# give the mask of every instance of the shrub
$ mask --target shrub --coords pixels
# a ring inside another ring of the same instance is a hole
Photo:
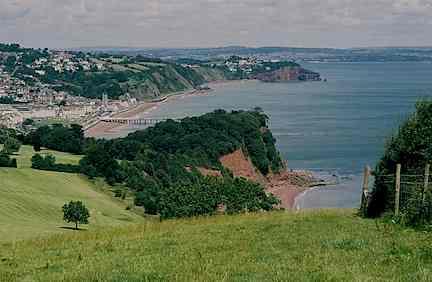
[[[32,164],[31,168],[39,170],[52,171],[70,173],[79,173],[80,171],[80,167],[75,165],[69,164],[57,164],[56,161],[55,157],[53,155],[49,154],[44,157],[39,154],[35,154],[31,160]]]
[[[413,175],[423,175],[425,165],[432,162],[432,127],[430,126],[432,122],[432,101],[422,101],[417,103],[415,113],[406,120],[401,126],[396,134],[387,142],[384,154],[377,166],[375,172],[375,180],[374,189],[371,194],[371,198],[367,210],[367,215],[371,217],[376,217],[381,215],[386,212],[390,212],[394,210],[395,203],[394,192],[394,184],[389,184],[385,175],[394,174],[397,164],[402,164],[402,175],[406,174]],[[400,220],[405,223],[412,226],[417,226],[432,222],[432,199],[428,193],[423,202],[423,189],[406,185],[403,184],[404,194],[408,194],[408,198],[401,203],[402,213]]]
[[[9,155],[4,152],[0,152],[0,167],[6,167],[17,168],[17,163],[16,159],[11,159]]]

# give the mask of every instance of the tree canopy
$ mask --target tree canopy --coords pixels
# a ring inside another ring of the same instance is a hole
[[[416,110],[400,127],[396,134],[391,137],[386,145],[385,151],[376,168],[375,173],[375,185],[367,212],[368,216],[378,216],[389,211],[393,211],[395,203],[394,184],[389,183],[387,176],[395,173],[397,164],[402,164],[402,174],[419,175],[423,175],[426,163],[432,163],[432,101],[422,101],[417,103]],[[432,211],[432,199],[430,199],[417,208]],[[428,221],[432,221],[432,214],[431,212]]]
[[[264,175],[281,170],[283,166],[280,156],[275,147],[275,140],[267,127],[267,118],[264,113],[256,111],[237,111],[229,113],[222,110],[217,111],[198,117],[186,118],[180,121],[168,120],[145,130],[135,132],[126,137],[112,140],[98,140],[87,146],[86,154],[80,163],[82,172],[90,177],[103,177],[111,183],[122,182],[135,193],[135,204],[144,207],[146,213],[159,215],[163,218],[193,216],[215,213],[218,206],[224,205],[228,213],[271,209],[279,201],[271,195],[267,195],[261,185],[242,179],[234,179],[231,173],[225,169],[219,161],[220,157],[240,149],[247,153],[255,165]],[[198,171],[197,167],[213,168],[221,171],[223,176],[218,179],[213,177],[205,177]]]
[[[79,201],[69,201],[71,202],[65,204],[62,209],[63,211],[64,216],[63,217],[66,222],[75,224],[75,229],[78,230],[79,224],[88,224],[90,215],[89,211],[86,207],[83,202]]]

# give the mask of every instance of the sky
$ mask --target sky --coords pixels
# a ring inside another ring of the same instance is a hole
[[[261,46],[328,47],[341,48],[387,46],[432,46],[432,0],[187,0],[0,0],[0,42],[16,42],[28,47],[44,48],[62,48],[106,46],[115,47],[215,47],[237,45],[256,47]]]

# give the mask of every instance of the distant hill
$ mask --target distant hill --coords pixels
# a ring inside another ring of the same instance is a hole
[[[227,46],[229,47],[207,48],[144,48],[106,47],[84,48],[77,48],[76,50],[96,52],[105,52],[115,54],[119,54],[142,55],[167,59],[171,59],[187,57],[197,59],[206,60],[217,57],[244,56],[253,56],[271,58],[291,59],[298,61],[340,62],[387,62],[420,61],[432,61],[432,47],[382,47],[338,49],[332,48],[309,48],[287,47],[259,47]]]

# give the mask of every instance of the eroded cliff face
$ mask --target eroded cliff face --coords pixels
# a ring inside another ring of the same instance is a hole
[[[265,72],[257,75],[253,78],[266,82],[273,82],[294,81],[317,81],[321,80],[319,73],[313,72],[300,67],[285,67],[283,68],[269,72]]]
[[[223,156],[219,159],[223,166],[231,171],[235,177],[242,177],[252,181],[257,182],[263,184],[267,184],[268,180],[259,171],[253,164],[250,158],[245,155],[241,148],[230,154]]]
[[[308,172],[297,172],[284,170],[276,174],[270,173],[266,176],[263,176],[253,164],[248,156],[240,149],[232,153],[221,157],[220,160],[223,166],[231,171],[235,177],[242,177],[261,184],[265,186],[267,192],[271,193],[281,200],[279,207],[287,209],[292,209],[297,196],[309,187],[312,183],[316,182],[312,174]]]

